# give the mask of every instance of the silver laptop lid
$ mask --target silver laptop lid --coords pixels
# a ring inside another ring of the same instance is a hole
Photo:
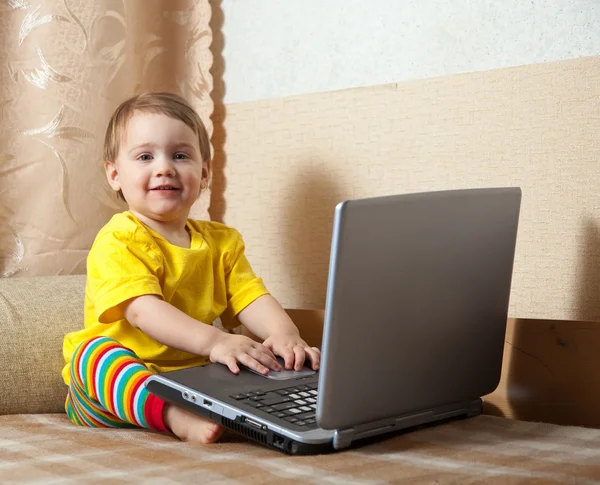
[[[497,387],[500,375],[521,197],[520,188],[499,188],[449,191],[369,198],[342,202],[336,207],[334,223],[326,306],[317,416],[320,426],[327,429],[343,429],[377,420],[426,410],[486,395]]]

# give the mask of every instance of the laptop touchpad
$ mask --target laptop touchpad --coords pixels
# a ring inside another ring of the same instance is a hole
[[[265,375],[258,372],[254,370],[244,366],[245,369],[267,379],[280,380],[284,380],[295,379],[312,375],[316,373],[316,371],[306,367],[298,371],[294,370],[289,370],[283,369],[282,371],[278,371],[270,370],[269,374]],[[279,362],[283,367],[284,363],[283,359],[278,358]]]

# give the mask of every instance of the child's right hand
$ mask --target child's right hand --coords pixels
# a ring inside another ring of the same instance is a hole
[[[235,375],[240,372],[238,364],[239,363],[264,375],[268,374],[269,369],[277,371],[282,370],[282,366],[278,363],[274,354],[265,346],[245,336],[221,332],[221,334],[211,349],[209,355],[211,362],[225,364]]]

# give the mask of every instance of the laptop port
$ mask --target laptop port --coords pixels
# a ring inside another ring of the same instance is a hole
[[[184,393],[183,391],[183,398],[186,400],[190,399],[189,398],[189,394],[186,390]]]
[[[278,435],[274,435],[273,440],[273,445],[279,448],[282,448],[283,450],[284,443],[284,439],[283,437]]]
[[[260,423],[251,419],[246,417],[245,420],[246,423],[252,426],[262,430],[263,429],[263,425]]]
[[[212,402],[206,399],[203,400],[203,405],[206,407],[212,407]]]

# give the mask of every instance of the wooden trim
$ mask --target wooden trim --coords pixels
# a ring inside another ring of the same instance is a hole
[[[600,427],[600,322],[589,322],[510,319],[507,328],[502,377],[500,384],[494,393],[487,398],[486,412],[526,420],[542,421],[568,425]]]
[[[600,322],[586,322],[508,319],[501,381],[495,392],[485,397],[484,413],[530,421],[541,421],[560,424],[600,427]],[[320,310],[294,310],[288,312],[309,344],[319,346],[321,342],[324,312]]]

